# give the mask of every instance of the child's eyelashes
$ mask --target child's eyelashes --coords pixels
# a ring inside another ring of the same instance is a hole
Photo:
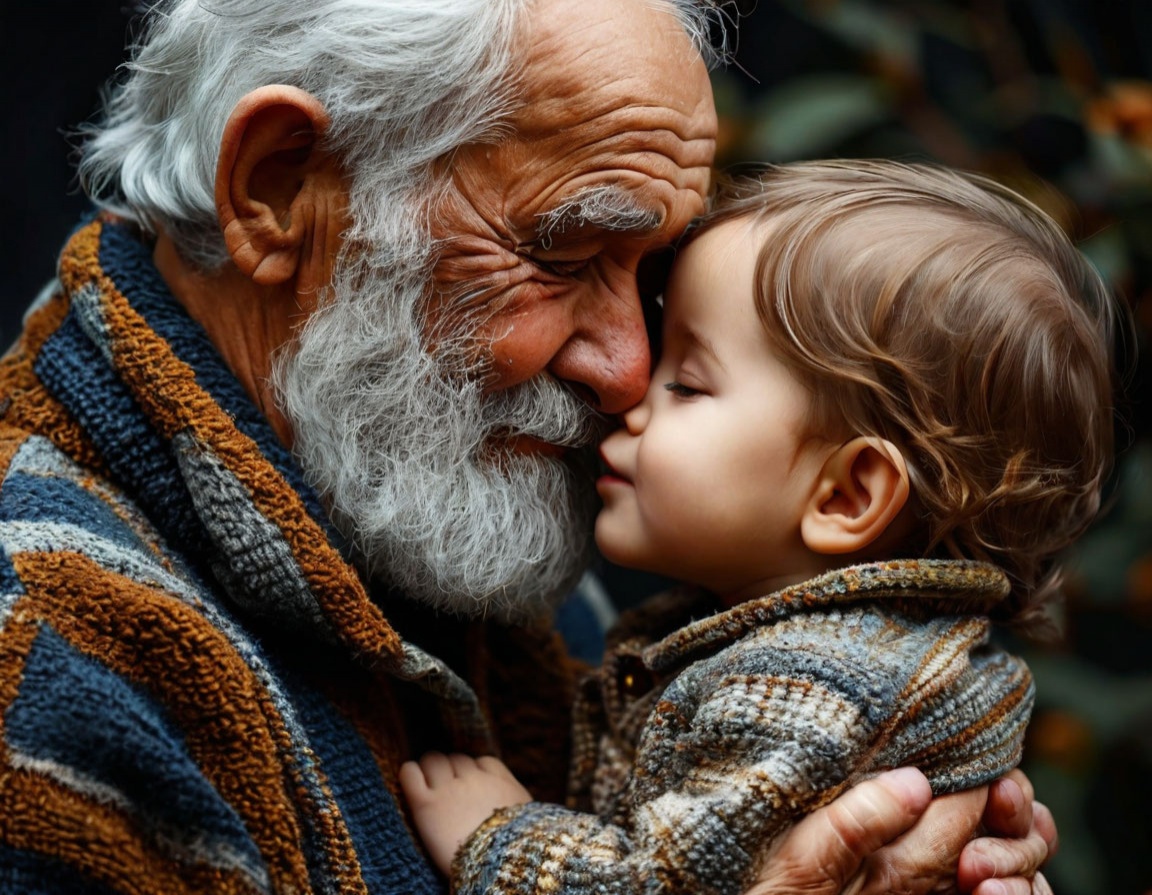
[[[690,398],[701,394],[700,391],[684,384],[678,381],[672,381],[665,384],[664,388],[678,397],[685,398]]]

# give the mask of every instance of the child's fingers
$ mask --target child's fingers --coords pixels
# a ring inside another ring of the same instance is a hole
[[[398,773],[398,782],[405,797],[411,801],[414,796],[418,797],[428,792],[428,785],[424,772],[420,765],[414,761],[406,761],[401,766]]]
[[[477,767],[476,759],[468,755],[458,753],[454,753],[446,756],[453,774],[457,778],[464,777],[475,772]]]
[[[432,788],[450,781],[456,776],[448,756],[438,752],[430,752],[423,755],[418,762],[426,781],[428,787]]]
[[[476,764],[484,771],[489,774],[510,780],[515,780],[515,777],[502,760],[493,756],[487,755],[476,758]]]

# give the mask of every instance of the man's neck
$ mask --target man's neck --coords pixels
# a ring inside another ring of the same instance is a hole
[[[302,308],[291,283],[278,286],[261,286],[254,283],[228,262],[216,272],[206,273],[196,270],[181,257],[171,239],[162,233],[157,240],[153,256],[155,265],[175,297],[193,319],[200,324],[248,395],[267,419],[281,441],[290,446],[292,442],[292,428],[274,401],[270,377],[274,353],[293,337],[294,328],[305,319],[310,308]]]

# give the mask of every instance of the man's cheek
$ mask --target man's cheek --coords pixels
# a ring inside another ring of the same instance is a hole
[[[513,294],[530,276],[525,264],[513,254],[497,252],[482,254],[455,252],[441,257],[434,266],[426,306],[424,328],[427,340],[432,346],[447,340],[476,336],[485,319],[499,312],[511,302]]]
[[[526,284],[505,311],[490,318],[483,326],[484,338],[491,364],[491,390],[507,388],[525,381],[545,371],[572,334],[572,325],[566,304],[553,298],[546,289],[539,288],[536,284]]]

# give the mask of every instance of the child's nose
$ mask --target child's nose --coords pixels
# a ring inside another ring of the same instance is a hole
[[[647,392],[644,398],[637,404],[621,415],[624,426],[629,433],[634,436],[641,434],[646,426],[650,416],[650,405]]]

